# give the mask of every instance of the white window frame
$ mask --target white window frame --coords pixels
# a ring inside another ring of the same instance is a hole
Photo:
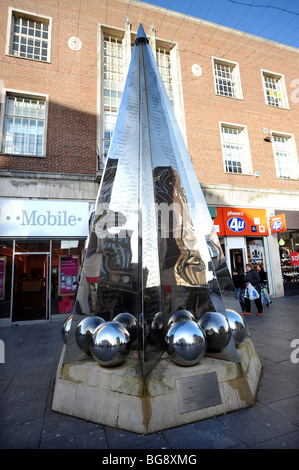
[[[17,157],[40,158],[46,158],[47,139],[48,117],[48,110],[49,96],[46,94],[34,93],[25,91],[10,89],[3,89],[3,97],[4,99],[1,105],[0,120],[0,154],[7,155]],[[5,120],[7,104],[7,100],[9,96],[24,98],[41,100],[45,102],[44,132],[43,139],[43,148],[42,155],[32,155],[20,153],[21,154],[16,153],[4,152],[5,136]]]
[[[286,88],[284,75],[282,74],[262,69],[261,70],[262,82],[263,86],[265,103],[266,105],[271,107],[272,108],[285,109],[289,109],[289,105],[287,93]],[[267,90],[265,82],[265,76],[267,76],[275,79],[279,81],[279,83],[281,91],[281,97],[282,105],[280,106],[275,106],[275,105],[268,102],[267,94]]]
[[[15,8],[9,7],[8,12],[7,33],[5,54],[19,59],[24,59],[31,60],[44,63],[50,63],[51,57],[51,47],[52,25],[52,18],[34,13]],[[13,28],[13,21],[15,14],[16,14],[22,18],[29,20],[36,21],[47,24],[48,26],[48,34],[47,45],[48,43],[47,52],[47,60],[43,60],[29,57],[24,57],[17,54],[13,54],[12,48],[13,36],[14,33]]]
[[[253,175],[252,164],[251,153],[250,149],[248,133],[247,126],[242,124],[231,123],[229,122],[219,121],[220,136],[221,140],[221,145],[223,160],[223,166],[225,174],[240,175]],[[244,144],[244,154],[246,157],[246,161],[244,161],[245,168],[241,173],[237,172],[231,172],[227,171],[226,166],[226,156],[224,147],[225,143],[223,136],[223,130],[222,132],[223,127],[239,130],[243,132]]]
[[[233,99],[238,99],[243,100],[243,96],[241,82],[239,64],[236,62],[223,59],[216,57],[212,57],[212,63],[214,83],[215,95]],[[235,95],[237,96],[232,96],[224,94],[218,92],[217,87],[217,78],[215,71],[215,64],[219,64],[227,67],[231,67],[233,69],[233,73],[234,77],[233,78],[235,85]]]
[[[298,158],[294,134],[287,133],[279,131],[271,130],[270,133],[272,137],[272,144],[273,154],[275,165],[277,178],[282,179],[299,179],[299,167]],[[290,169],[295,171],[294,172],[294,176],[293,176],[289,178],[285,176],[281,176],[279,172],[279,167],[276,152],[274,140],[274,136],[290,139],[290,150],[291,156]]]

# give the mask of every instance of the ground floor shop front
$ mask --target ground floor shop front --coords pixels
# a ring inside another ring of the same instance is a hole
[[[299,294],[299,211],[294,210],[290,211],[285,209],[241,207],[223,206],[210,206],[210,212],[214,220],[214,226],[220,240],[229,270],[237,269],[240,274],[245,274],[245,265],[250,262],[254,269],[258,263],[267,272],[269,294],[276,297]]]
[[[42,320],[50,320],[59,315],[70,313],[80,273],[80,267],[88,234],[89,203],[81,202],[41,200],[23,200],[1,199],[0,258],[0,324],[11,324],[22,322]]]

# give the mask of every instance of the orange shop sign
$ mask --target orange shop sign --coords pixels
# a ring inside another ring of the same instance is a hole
[[[217,234],[221,236],[265,236],[269,235],[266,209],[256,209],[233,207],[216,207],[217,215],[214,220],[214,224]]]
[[[277,214],[279,215],[271,216],[270,219],[270,223],[271,231],[272,233],[283,232],[287,230],[286,223],[285,214]]]

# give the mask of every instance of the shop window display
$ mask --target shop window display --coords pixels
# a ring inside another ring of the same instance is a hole
[[[77,286],[79,275],[81,261],[84,249],[84,242],[76,240],[61,240],[57,241],[53,241],[52,250],[51,281],[51,314],[63,314],[71,312],[73,301]]]
[[[296,286],[293,287],[299,287],[299,230],[289,230],[278,234],[278,239],[280,255],[283,280],[285,284],[296,283]]]

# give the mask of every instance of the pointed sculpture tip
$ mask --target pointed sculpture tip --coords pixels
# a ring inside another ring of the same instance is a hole
[[[138,42],[149,42],[148,40],[142,24],[140,23],[137,34],[135,41],[135,43]]]

